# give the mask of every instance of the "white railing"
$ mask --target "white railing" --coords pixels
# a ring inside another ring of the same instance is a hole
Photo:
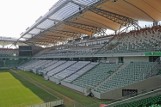
[[[53,107],[63,105],[63,100],[56,100],[58,101],[54,101],[41,104],[29,106],[27,107]]]

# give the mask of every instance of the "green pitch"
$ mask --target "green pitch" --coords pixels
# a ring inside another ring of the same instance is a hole
[[[0,107],[23,107],[31,105],[39,104],[50,101],[56,100],[57,98],[49,94],[42,89],[32,84],[27,81],[24,80],[26,79],[21,78],[17,79],[9,72],[0,72]]]

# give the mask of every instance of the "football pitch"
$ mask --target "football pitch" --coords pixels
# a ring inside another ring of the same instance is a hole
[[[29,82],[22,78],[17,79],[12,73],[8,72],[0,71],[0,107],[24,107],[32,105],[42,104],[42,103],[56,100],[57,98],[51,95],[42,89],[38,87],[33,84],[29,83]]]
[[[65,102],[64,103],[63,107],[99,107],[99,103],[100,104],[103,102],[97,99],[85,96],[83,94],[63,86],[59,85],[56,84],[50,81],[47,81],[41,76],[36,75],[30,72],[27,72],[18,70],[15,70],[11,71],[0,71],[0,107],[24,107],[32,105],[36,105],[57,100],[62,100]]]

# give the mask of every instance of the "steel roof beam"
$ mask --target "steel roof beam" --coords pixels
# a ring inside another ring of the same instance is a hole
[[[50,39],[60,40],[64,40],[66,39],[62,37],[58,38],[53,37],[49,35],[47,37]]]
[[[89,6],[85,5],[84,5],[76,2],[72,0],[69,0],[70,2],[79,6],[85,8]]]
[[[69,26],[75,27],[83,30],[88,31],[93,33],[101,31],[100,30],[100,28],[97,28],[97,27],[84,24],[73,22],[66,21],[65,24]]]
[[[41,41],[28,41],[26,42],[34,45],[47,45],[52,44],[47,41],[39,42]],[[53,45],[53,42],[52,43]],[[55,43],[56,43],[56,42],[55,41]]]
[[[43,41],[41,40],[35,39],[37,40],[33,40],[29,42],[34,42],[32,43],[37,42],[51,42],[49,43],[53,42],[52,43],[57,41],[55,40],[51,40],[47,39],[49,40],[45,39]]]
[[[74,32],[67,31],[59,30],[55,30],[53,31],[60,34],[64,34],[71,37],[72,36],[74,36],[81,35],[81,34]]]
[[[35,36],[37,34],[29,33],[27,34],[31,35],[31,37]]]
[[[91,10],[90,11],[94,12],[94,13],[106,18],[113,21],[114,22],[118,23],[123,26],[127,26],[129,24],[133,24],[137,22],[138,21],[131,18],[124,16],[114,13],[101,9],[93,7],[89,9]]]
[[[38,27],[35,28],[43,31],[47,30],[46,29]]]
[[[48,35],[44,37],[43,36],[36,38],[39,40],[43,40],[41,41],[46,40],[54,40],[52,39],[57,40],[61,40],[61,41],[66,39],[63,37],[56,37],[53,35]],[[46,39],[46,37],[47,37],[47,38]]]
[[[55,22],[63,22],[61,20],[53,19],[52,19],[48,17],[47,19]]]
[[[63,37],[65,36],[66,37],[71,37],[71,34],[64,33],[62,32],[58,32],[54,30],[55,31],[47,30],[54,35],[58,35],[56,36],[60,37],[64,36]],[[59,34],[60,34],[60,35],[59,36]]]

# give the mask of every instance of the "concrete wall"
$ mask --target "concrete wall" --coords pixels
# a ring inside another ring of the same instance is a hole
[[[77,86],[73,84],[62,81],[61,82],[62,85],[70,88],[78,91],[84,93],[84,88]]]
[[[145,56],[136,56],[130,57],[132,56],[128,57],[124,57],[124,63],[137,62],[149,62],[149,57]],[[116,57],[112,57],[110,58],[108,57],[106,61],[106,62],[113,63],[118,63],[119,60],[118,59],[120,58]]]
[[[137,62],[149,62],[149,57],[145,56],[130,56],[128,57],[124,57],[124,63]],[[107,57],[106,62],[104,59],[104,62],[114,63],[118,63],[119,60],[118,59],[120,58],[116,57]],[[102,60],[103,62],[103,59]]]
[[[52,76],[53,77],[49,77],[49,80],[56,83],[56,84],[60,84],[60,80],[56,78],[55,78]]]
[[[139,56],[141,57],[137,56],[139,57],[124,57],[124,63],[135,62],[149,62],[149,57],[145,56]]]
[[[158,76],[152,77],[143,81],[136,83],[132,84],[128,86],[117,89],[107,92],[99,94],[100,93],[92,91],[95,97],[99,98],[100,99],[118,99],[122,97],[122,89],[137,89],[138,91],[138,93],[147,92],[157,88],[160,86],[161,86],[161,77],[160,75]]]
[[[106,61],[110,63],[118,63],[118,58],[117,57],[113,57],[109,58],[109,56]]]

